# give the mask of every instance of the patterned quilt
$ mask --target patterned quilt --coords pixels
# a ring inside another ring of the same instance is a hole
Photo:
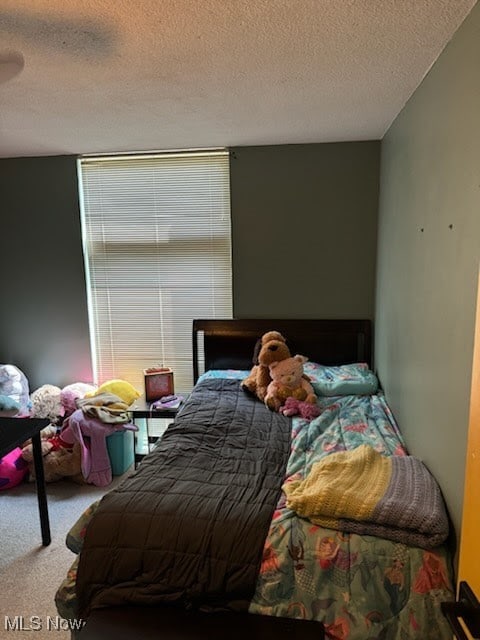
[[[321,620],[324,624],[328,638],[339,640],[451,640],[451,632],[440,610],[440,603],[454,598],[449,554],[444,546],[426,550],[377,537],[347,533],[314,525],[287,507],[284,495],[274,515],[265,546],[262,565],[250,611],[254,613]],[[311,422],[295,419],[291,454],[288,466],[287,481],[301,481],[307,476],[315,463],[336,451],[349,451],[366,444],[385,455],[403,456],[406,451],[401,435],[382,394],[367,396],[351,396],[324,398],[319,401],[323,410],[320,417]]]

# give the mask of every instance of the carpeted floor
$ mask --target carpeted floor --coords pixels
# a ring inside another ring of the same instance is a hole
[[[35,484],[24,483],[12,489],[0,492],[0,639],[20,640],[27,638],[38,640],[68,640],[71,634],[64,627],[65,620],[59,619],[55,606],[54,594],[76,556],[65,546],[65,538],[68,530],[87,506],[101,497],[122,479],[119,475],[106,489],[88,485],[78,485],[68,480],[47,484],[48,503],[52,542],[47,548],[42,546],[36,489]]]

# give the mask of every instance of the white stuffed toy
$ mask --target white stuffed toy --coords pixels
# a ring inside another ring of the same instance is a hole
[[[33,392],[30,397],[32,405],[31,414],[33,417],[40,418],[48,418],[53,425],[58,422],[60,418],[63,418],[65,411],[61,401],[61,389],[54,385],[48,384],[44,384]]]

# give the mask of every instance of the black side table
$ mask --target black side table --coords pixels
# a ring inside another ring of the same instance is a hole
[[[151,404],[153,404],[146,401],[144,396],[140,396],[129,409],[134,424],[136,419],[142,418],[146,419],[147,437],[148,445],[156,443],[160,436],[152,435],[149,432],[149,419],[166,419],[170,418],[174,419],[182,406],[184,401],[182,401],[178,407],[172,408],[163,407],[165,408],[152,409]],[[142,458],[146,455],[137,451],[137,437],[135,432],[134,443],[134,451],[135,469]]]
[[[2,457],[30,438],[32,441],[32,445],[36,480],[36,484],[42,539],[42,545],[47,546],[51,543],[51,538],[43,463],[40,438],[40,431],[51,422],[47,419],[25,417],[0,417],[0,457]]]

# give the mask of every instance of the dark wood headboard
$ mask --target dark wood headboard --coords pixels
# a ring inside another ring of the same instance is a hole
[[[321,319],[236,319],[217,320],[196,319],[193,323],[193,370],[195,383],[202,370],[201,364],[203,359],[205,370],[216,369],[236,369],[251,370],[254,348],[257,340],[267,331],[276,330],[284,335],[292,355],[297,353],[307,356],[312,361],[327,365],[337,365],[355,362],[365,362],[372,366],[372,329],[370,320],[344,319],[339,320]]]

